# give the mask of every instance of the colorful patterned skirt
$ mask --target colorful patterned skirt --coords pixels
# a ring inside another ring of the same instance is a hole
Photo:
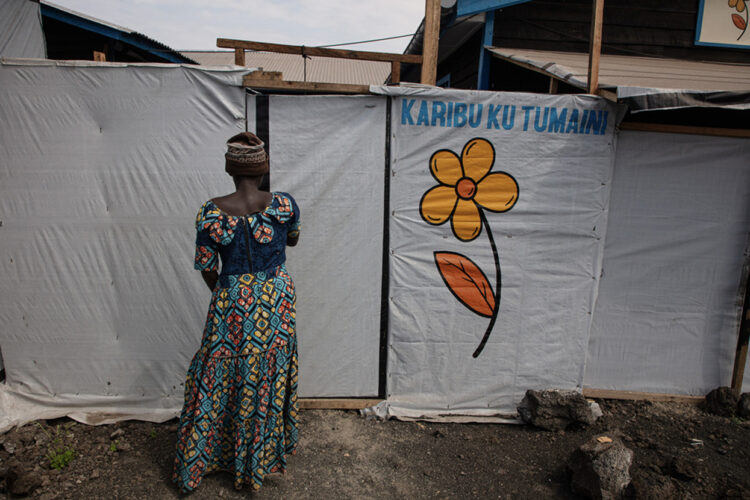
[[[233,474],[236,488],[248,483],[259,489],[266,474],[286,471],[286,454],[294,453],[298,437],[297,426],[297,345],[295,331],[295,297],[294,284],[282,265],[267,272],[237,275],[222,275],[212,297],[201,345],[188,370],[185,388],[185,400],[180,419],[173,479],[182,490],[187,492],[196,488],[206,473],[225,469]]]

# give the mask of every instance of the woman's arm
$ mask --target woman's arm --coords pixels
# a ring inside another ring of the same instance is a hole
[[[201,271],[201,275],[204,281],[209,288],[209,289],[213,291],[217,283],[219,275],[217,271],[207,270],[203,270],[205,271]]]

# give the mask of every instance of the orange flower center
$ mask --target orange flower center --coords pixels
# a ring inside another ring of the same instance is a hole
[[[462,177],[456,185],[456,194],[463,199],[472,199],[476,192],[476,186],[475,182],[471,179],[467,177]]]

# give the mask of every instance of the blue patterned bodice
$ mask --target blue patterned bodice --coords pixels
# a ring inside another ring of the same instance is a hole
[[[274,192],[272,200],[268,207],[263,211],[243,216],[235,216],[224,213],[210,200],[203,204],[196,218],[196,245],[195,268],[201,270],[218,270],[219,255],[221,260],[221,276],[231,275],[265,273],[271,272],[286,261],[285,251],[288,234],[299,232],[299,209],[293,198],[287,193]]]

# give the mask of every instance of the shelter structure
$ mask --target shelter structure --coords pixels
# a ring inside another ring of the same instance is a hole
[[[240,66],[55,61],[4,57],[0,63],[0,273],[0,345],[8,378],[0,387],[0,431],[31,419],[66,415],[97,424],[125,418],[169,419],[180,409],[184,372],[198,343],[207,296],[192,264],[193,215],[204,200],[232,189],[222,167],[222,141],[243,129],[265,138],[271,160],[271,189],[293,193],[302,210],[302,241],[289,255],[288,266],[297,286],[300,359],[300,395],[319,405],[377,406],[383,414],[404,418],[502,420],[511,418],[526,389],[576,389],[592,396],[698,398],[717,386],[750,381],[737,362],[738,330],[747,335],[748,322],[742,323],[750,255],[750,138],[625,130],[626,105],[597,95],[443,89],[424,85],[369,86],[367,95],[263,95],[246,91],[254,70]]]

